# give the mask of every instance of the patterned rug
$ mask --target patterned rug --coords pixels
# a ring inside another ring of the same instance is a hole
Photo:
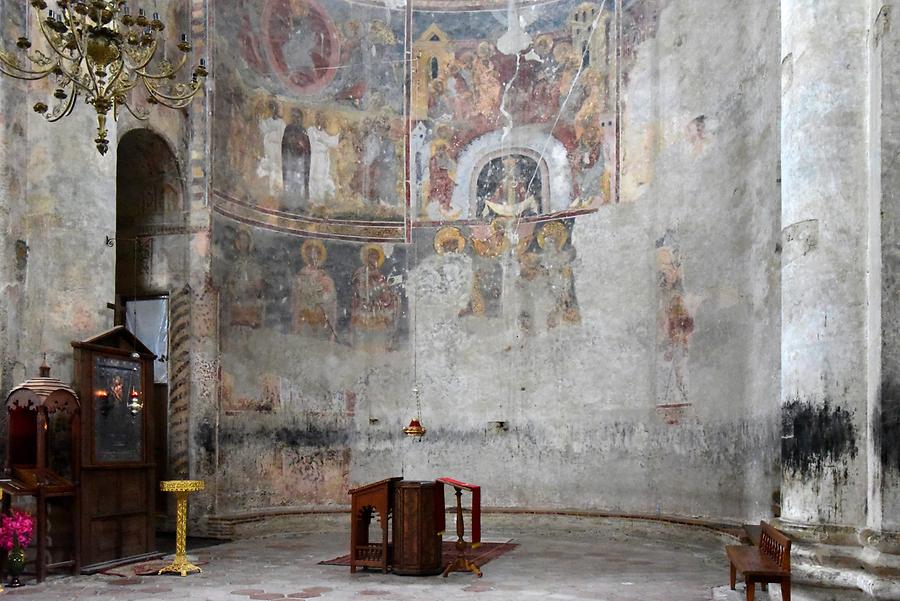
[[[491,561],[516,548],[519,545],[511,542],[500,543],[483,542],[479,547],[471,551],[469,559],[479,567],[482,567]],[[455,541],[442,541],[442,553],[444,560],[444,566],[448,565],[456,556]],[[350,566],[350,554],[329,560],[319,562],[319,565]]]
[[[132,578],[142,576],[150,576],[157,575],[160,569],[164,568],[172,563],[172,559],[166,560],[160,559],[119,566],[101,571],[100,573],[104,575],[125,578]],[[205,566],[209,562],[201,561],[192,562],[199,567]]]

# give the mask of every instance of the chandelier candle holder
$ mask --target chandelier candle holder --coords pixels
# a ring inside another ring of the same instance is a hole
[[[98,122],[96,146],[102,156],[109,150],[107,121],[110,110],[115,121],[122,106],[136,118],[144,121],[150,117],[147,108],[136,105],[131,97],[135,88],[143,88],[146,103],[176,109],[185,109],[204,86],[203,82],[208,73],[204,59],[200,59],[189,81],[176,81],[187,62],[193,47],[185,34],[177,45],[180,57],[172,62],[165,53],[157,60],[158,50],[165,47],[165,26],[156,12],[150,18],[142,8],[134,16],[125,0],[57,0],[57,10],[49,9],[46,0],[30,0],[31,7],[36,11],[39,30],[47,45],[47,50],[33,49],[27,32],[15,42],[19,52],[12,53],[0,50],[0,73],[21,80],[34,81],[52,77],[55,82],[51,103],[37,102],[33,109],[51,122],[56,122],[71,114],[80,95],[96,110]]]

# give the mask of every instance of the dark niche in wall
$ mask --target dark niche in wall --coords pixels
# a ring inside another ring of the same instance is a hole
[[[822,476],[827,468],[835,468],[835,477],[848,477],[847,460],[856,458],[858,453],[857,434],[851,414],[846,410],[834,405],[828,400],[821,404],[795,399],[785,404],[782,409],[783,430],[782,447],[782,463],[785,471],[803,480],[808,480]]]

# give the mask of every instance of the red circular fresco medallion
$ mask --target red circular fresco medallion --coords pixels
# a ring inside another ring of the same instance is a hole
[[[334,79],[340,58],[340,45],[339,36],[334,24],[326,11],[314,0],[268,0],[264,11],[262,24],[267,53],[274,72],[288,85],[303,93],[314,93],[320,91]]]

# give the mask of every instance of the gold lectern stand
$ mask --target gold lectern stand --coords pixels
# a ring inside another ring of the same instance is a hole
[[[202,570],[188,561],[186,550],[188,494],[205,490],[205,482],[201,481],[181,480],[161,481],[160,486],[160,491],[176,493],[177,497],[176,553],[175,558],[172,564],[159,570],[158,574],[169,573],[175,573],[185,577],[189,573],[202,572]]]

